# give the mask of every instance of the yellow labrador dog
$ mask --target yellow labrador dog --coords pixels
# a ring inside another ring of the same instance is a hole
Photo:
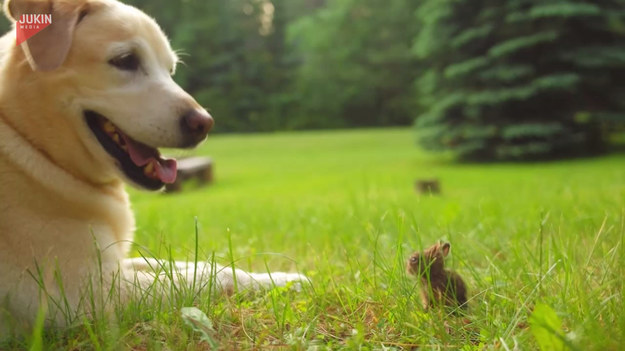
[[[0,336],[8,334],[14,327],[31,325],[40,310],[46,310],[48,322],[63,326],[67,318],[59,309],[85,313],[86,290],[93,294],[94,280],[105,290],[114,284],[123,300],[128,298],[129,290],[152,289],[156,281],[174,278],[174,284],[184,284],[196,279],[213,279],[222,290],[230,291],[234,288],[279,285],[307,279],[298,273],[249,273],[228,268],[192,264],[176,263],[176,274],[158,275],[152,271],[162,263],[154,259],[127,259],[135,223],[123,182],[154,191],[175,180],[176,161],[161,157],[157,147],[187,148],[195,146],[205,138],[213,123],[211,116],[187,93],[172,80],[177,59],[164,35],[156,23],[138,9],[113,0],[8,0],[4,5],[6,15],[15,22],[23,14],[52,14],[52,24],[18,47],[13,30],[0,39]],[[62,307],[49,301],[63,301]],[[160,289],[158,293],[165,294],[168,289]]]

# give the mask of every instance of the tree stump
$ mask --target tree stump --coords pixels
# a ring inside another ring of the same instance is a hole
[[[190,158],[182,159],[178,161],[176,182],[170,184],[166,184],[165,188],[166,192],[176,192],[181,190],[183,183],[191,179],[196,179],[199,184],[210,184],[213,180],[213,166],[212,159],[205,157],[192,157]]]
[[[422,179],[420,180],[416,180],[415,185],[415,187],[418,193],[423,194],[440,194],[441,190],[440,187],[440,183],[438,179]]]

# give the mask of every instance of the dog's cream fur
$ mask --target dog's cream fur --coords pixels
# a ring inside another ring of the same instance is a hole
[[[9,334],[9,325],[30,326],[43,305],[48,312],[48,319],[61,326],[67,321],[49,302],[54,299],[65,301],[77,313],[90,313],[82,310],[86,285],[104,276],[103,290],[112,284],[118,285],[122,299],[127,298],[129,289],[146,289],[159,279],[149,270],[160,265],[157,260],[127,259],[135,223],[123,182],[125,177],[85,123],[83,110],[94,110],[106,117],[134,139],[154,147],[185,147],[180,125],[180,113],[186,109],[201,109],[197,102],[175,83],[171,77],[177,60],[166,38],[153,20],[137,9],[112,0],[12,0],[4,5],[8,16],[16,19],[22,13],[53,13],[53,25],[29,40],[27,47],[16,46],[14,30],[0,39],[0,336]],[[213,277],[222,289],[231,290],[233,286],[233,271],[229,268],[206,273],[210,267],[177,263],[174,278],[180,284],[192,281],[198,267],[204,280]],[[288,273],[252,274],[237,270],[236,279],[239,287],[271,285],[306,279],[301,275]],[[111,56],[132,49],[141,59],[141,73],[121,71],[107,63]]]

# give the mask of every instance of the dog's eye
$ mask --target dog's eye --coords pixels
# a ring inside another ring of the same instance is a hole
[[[108,63],[113,66],[121,70],[130,71],[135,71],[139,68],[140,64],[139,58],[136,54],[132,53],[127,53],[122,55],[121,55],[109,60]]]

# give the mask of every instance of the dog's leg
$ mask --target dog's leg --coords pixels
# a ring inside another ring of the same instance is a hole
[[[212,265],[206,262],[198,262],[197,266],[192,262],[175,261],[171,262],[150,258],[130,258],[123,261],[123,269],[128,273],[135,273],[141,285],[153,284],[157,274],[159,281],[174,279],[173,284],[190,284],[195,281],[198,286],[205,286],[211,278],[221,292],[230,293],[239,290],[270,288],[276,286],[285,286],[290,282],[294,282],[294,288],[299,290],[302,283],[310,282],[306,276],[298,273],[275,272],[271,273],[249,273],[240,269],[233,269],[229,266]]]
[[[302,283],[310,283],[309,279],[304,275],[297,273],[276,272],[268,273],[249,273],[239,269],[235,269],[234,274],[231,267],[221,267],[216,275],[216,279],[224,291],[229,292],[233,292],[235,287],[239,290],[268,288],[286,286],[288,283],[293,282],[293,288],[299,291]]]

